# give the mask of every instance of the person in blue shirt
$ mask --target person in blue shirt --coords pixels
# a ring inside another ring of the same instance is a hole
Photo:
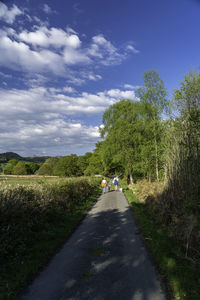
[[[115,178],[114,176],[113,183],[115,187],[115,191],[117,191],[118,190],[119,180],[117,176]]]

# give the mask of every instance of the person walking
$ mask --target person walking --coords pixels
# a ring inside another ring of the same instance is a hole
[[[106,191],[107,182],[105,176],[101,183],[102,189],[103,189],[103,193],[107,192]]]
[[[119,180],[117,176],[115,178],[114,176],[113,183],[115,187],[115,191],[119,190],[118,189]]]

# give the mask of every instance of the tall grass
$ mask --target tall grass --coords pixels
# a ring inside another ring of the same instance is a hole
[[[200,269],[198,264],[186,257],[184,248],[180,241],[180,238],[175,238],[172,228],[168,228],[162,218],[160,218],[155,202],[159,201],[157,197],[163,190],[163,186],[159,186],[159,183],[150,183],[144,180],[128,188],[122,181],[122,185],[126,196],[131,206],[138,225],[142,233],[144,240],[150,251],[159,271],[160,277],[166,290],[167,299],[172,300],[172,299],[179,300],[195,300],[199,299],[199,283]]]
[[[30,276],[36,272],[41,265],[45,262],[48,255],[51,254],[77,223],[92,203],[97,196],[100,190],[100,179],[92,178],[75,178],[71,179],[59,179],[49,180],[39,179],[42,181],[22,185],[16,182],[11,187],[9,184],[0,190],[0,263],[1,267],[0,280],[0,299],[14,299],[17,290]]]

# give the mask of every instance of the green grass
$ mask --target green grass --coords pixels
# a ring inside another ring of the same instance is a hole
[[[17,187],[19,185],[24,185],[26,186],[40,184],[51,184],[62,181],[61,180],[61,178],[57,177],[49,177],[33,175],[22,176],[18,176],[10,175],[12,176],[1,175],[0,178],[0,190]]]
[[[196,266],[191,262],[185,259],[181,247],[174,241],[169,238],[161,227],[161,224],[156,223],[156,221],[151,218],[148,212],[148,207],[144,203],[140,203],[133,193],[127,187],[124,183],[121,183],[125,194],[131,206],[137,223],[142,233],[145,242],[159,271],[161,277],[161,281],[163,282],[168,299],[185,300],[196,300],[200,299],[200,291],[199,287],[200,281],[200,268]]]
[[[20,242],[14,241],[18,247],[13,256],[11,251],[4,259],[0,257],[1,268],[0,277],[0,300],[11,300],[16,299],[16,296],[21,290],[38,272],[49,260],[52,255],[58,250],[77,226],[87,212],[91,207],[101,192],[100,184],[96,183],[96,188],[92,188],[92,192],[80,202],[71,206],[70,209],[65,210],[61,208],[52,209],[48,215],[47,221],[43,223],[36,223],[35,232],[30,231],[30,237],[28,240],[24,232],[25,241],[23,245],[23,238],[20,237]],[[63,181],[61,178],[60,180],[61,184]],[[56,184],[58,184],[58,180],[57,178]],[[41,222],[39,218],[37,222]],[[15,237],[19,239],[19,236]]]

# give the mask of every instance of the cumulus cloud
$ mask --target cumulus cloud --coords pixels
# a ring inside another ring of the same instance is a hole
[[[1,41],[0,46],[0,65],[3,66],[8,67],[15,70],[20,70],[32,72],[43,72],[50,71],[56,74],[60,74],[61,75],[65,73],[65,69],[63,65],[63,61],[60,55],[47,49],[44,49],[39,51],[35,51],[31,49],[28,45],[22,42],[14,41],[10,38],[1,32],[0,33],[0,37]]]
[[[54,27],[50,27],[50,29],[47,24],[40,26],[35,26],[30,30],[25,29],[15,30],[11,27],[5,27],[0,30],[0,37],[1,41],[0,46],[0,65],[6,67],[16,70],[27,72],[34,72],[41,73],[50,72],[59,76],[68,77],[72,81],[77,81],[77,84],[83,83],[86,80],[98,80],[102,77],[98,74],[93,74],[93,69],[96,69],[102,65],[107,66],[120,64],[128,55],[127,48],[117,49],[109,40],[105,38],[103,34],[96,35],[91,38],[91,41],[86,44],[80,39],[78,33],[70,27],[63,29]],[[80,67],[79,73],[77,73],[73,77],[74,67]],[[88,75],[85,76],[86,71],[82,71],[87,64]],[[11,11],[4,5],[7,12]],[[83,77],[79,76],[83,73]],[[49,9],[45,6],[47,11]],[[38,17],[33,17],[33,19]],[[16,7],[19,11],[22,12]]]
[[[52,46],[56,48],[64,47],[76,48],[80,47],[81,43],[80,39],[79,39],[78,35],[69,33],[61,29],[55,28],[53,27],[49,29],[47,27],[43,26],[38,28],[35,31],[29,32],[26,30],[22,31],[18,36],[19,40],[35,46],[45,47],[46,48]]]
[[[54,88],[36,87],[25,90],[11,89],[13,90],[0,89],[0,104],[1,108],[0,123],[0,133],[1,145],[5,145],[0,150],[1,152],[8,151],[14,151],[28,155],[45,153],[49,155],[53,155],[66,153],[66,148],[71,153],[76,147],[86,151],[93,148],[95,143],[99,140],[99,136],[98,127],[84,124],[72,119],[76,117],[86,115],[96,115],[104,112],[107,107],[117,102],[122,98],[130,96],[129,98],[133,100],[137,100],[133,91],[121,91],[117,89],[113,89],[93,94],[85,92],[78,94],[69,86],[65,86],[59,89]]]
[[[122,99],[130,99],[134,101],[138,101],[138,99],[135,95],[134,91],[129,90],[123,91],[117,89],[113,89],[96,93],[98,94],[91,94],[86,92],[76,95],[65,95],[75,92],[71,87],[67,86],[59,89],[54,88],[36,87],[31,88],[28,90],[20,90],[16,89],[8,90],[0,89],[1,118],[6,121],[10,116],[14,116],[17,119],[25,119],[29,120],[33,118],[35,120],[46,119],[51,118],[52,114],[68,116],[78,114],[96,114],[105,110],[108,106],[113,104]]]
[[[118,89],[112,89],[108,91],[107,90],[107,94],[108,96],[120,99],[128,99],[132,100],[139,101],[139,100],[135,95],[134,91],[130,90],[122,91]]]
[[[5,4],[0,1],[0,20],[2,20],[9,24],[13,24],[15,20],[16,17],[24,13],[15,5],[11,6],[13,7],[9,9]]]
[[[14,123],[11,121],[7,122],[7,126],[4,130],[4,132],[0,132],[0,138],[2,142],[0,148],[0,152],[10,151],[14,151],[22,155],[27,155],[25,156],[34,155],[66,155],[77,151],[77,149],[80,149],[80,155],[83,149],[83,154],[85,149],[93,149],[94,145],[99,139],[99,135],[98,128],[94,126],[87,126],[79,123],[73,122],[69,122],[62,119],[58,119],[53,120],[36,123],[32,121],[20,121],[16,120]],[[4,126],[2,122],[0,122],[0,126]]]
[[[119,47],[102,34],[97,35],[81,39],[78,33],[70,27],[64,28],[49,27],[48,22],[44,22],[35,16],[29,16],[26,9],[21,10],[15,5],[9,8],[4,4],[0,2],[0,20],[7,23],[0,31],[0,65],[6,72],[10,69],[17,72],[11,72],[13,81],[19,73],[21,80],[29,89],[7,89],[6,80],[10,81],[10,74],[0,72],[4,88],[0,88],[0,105],[1,109],[0,120],[0,133],[1,145],[0,152],[13,151],[28,155],[35,154],[63,154],[67,151],[71,152],[78,147],[84,151],[83,149],[93,148],[94,144],[100,139],[97,126],[91,126],[76,120],[84,115],[85,120],[90,116],[98,115],[104,112],[106,108],[123,98],[137,101],[133,87],[129,85],[124,86],[124,90],[114,89],[99,92],[95,94],[86,92],[78,93],[72,85],[80,85],[88,81],[97,81],[102,79],[99,70],[101,66],[110,66],[119,64],[131,54],[138,52],[131,44]],[[21,22],[20,26],[14,26],[15,19],[23,13],[25,20],[31,23],[30,29],[23,28],[25,22]],[[52,9],[45,3],[43,9],[46,14],[53,13]],[[55,86],[44,87],[48,80],[54,82]]]
[[[76,92],[75,91],[75,89],[69,86],[65,86],[63,89],[63,92],[72,93]]]
[[[64,53],[63,51],[63,56],[64,62],[68,65],[86,64],[90,64],[91,62],[90,58],[82,51],[77,51],[73,49],[65,48]]]

